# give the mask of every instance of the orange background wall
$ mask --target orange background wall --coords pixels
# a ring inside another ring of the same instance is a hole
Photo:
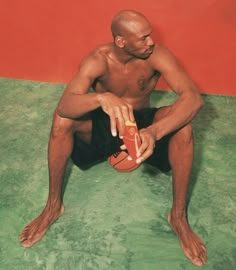
[[[82,57],[97,45],[111,41],[110,22],[113,15],[118,11],[125,8],[134,9],[144,13],[150,20],[154,28],[153,38],[160,42],[166,44],[178,58],[199,86],[202,92],[207,93],[236,95],[235,85],[236,41],[236,0],[230,0],[118,0],[88,0],[84,1],[78,0],[0,0],[0,76],[4,77],[28,79],[52,82],[66,82],[73,76]],[[157,88],[168,88],[163,82],[159,82]]]

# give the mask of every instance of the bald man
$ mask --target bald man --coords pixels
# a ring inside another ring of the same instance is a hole
[[[55,111],[49,142],[48,160],[49,170],[49,196],[43,212],[23,229],[19,237],[23,247],[29,247],[42,238],[50,226],[64,211],[62,196],[63,178],[68,159],[72,157],[75,164],[81,167],[87,166],[99,161],[120,150],[126,121],[136,121],[138,126],[142,142],[137,155],[137,163],[147,162],[163,171],[171,169],[173,181],[173,205],[168,217],[169,224],[178,237],[183,250],[187,257],[196,265],[204,265],[207,259],[206,248],[202,241],[190,227],[186,217],[186,197],[193,159],[193,142],[191,121],[203,105],[203,101],[195,84],[178,63],[170,51],[163,46],[154,42],[151,36],[152,28],[145,16],[132,10],[125,10],[120,12],[113,18],[111,26],[113,42],[96,48],[81,61],[78,72],[68,84]],[[150,95],[161,75],[177,95],[178,93],[178,98],[172,105],[160,108],[150,108]],[[91,87],[94,92],[88,92]]]

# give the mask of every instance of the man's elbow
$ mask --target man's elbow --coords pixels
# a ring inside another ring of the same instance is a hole
[[[57,107],[56,112],[57,110],[57,113],[60,117],[65,118],[65,114],[63,112],[60,107]]]
[[[56,109],[58,115],[63,118],[67,118],[67,116],[66,112],[64,108],[66,107],[64,106],[63,106],[62,102],[59,102],[59,103]]]
[[[204,101],[201,95],[197,90],[196,92],[192,92],[187,98],[189,101],[189,106],[190,106],[193,113],[195,114],[199,112],[200,110],[204,105]]]
[[[68,109],[71,107],[67,105],[70,103],[68,103],[69,99],[68,101],[68,95],[67,95],[64,93],[62,97],[60,99],[56,109],[59,116],[64,118],[68,118]]]

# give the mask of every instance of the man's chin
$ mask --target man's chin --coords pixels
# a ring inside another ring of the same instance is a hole
[[[139,57],[139,58],[144,60],[148,59],[151,55],[150,53],[148,54],[146,53],[140,56]]]
[[[151,56],[152,52],[144,52],[144,53],[136,55],[133,54],[134,57],[138,59],[145,60],[149,58]]]

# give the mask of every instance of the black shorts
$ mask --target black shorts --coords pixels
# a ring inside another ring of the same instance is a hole
[[[92,137],[90,145],[79,140],[75,137],[74,147],[71,158],[76,165],[82,169],[86,169],[99,162],[106,160],[108,157],[116,152],[120,151],[120,147],[123,143],[119,136],[113,137],[110,130],[110,119],[108,115],[100,108],[91,112],[92,122]],[[174,134],[170,134],[165,136],[160,140],[156,141],[156,146],[154,149],[154,153],[144,162],[156,167],[162,171],[167,172],[171,169],[168,157],[168,147],[169,139]],[[158,108],[148,108],[137,111],[134,111],[134,114],[136,121],[138,129],[146,128],[152,124],[156,111],[157,113]]]

